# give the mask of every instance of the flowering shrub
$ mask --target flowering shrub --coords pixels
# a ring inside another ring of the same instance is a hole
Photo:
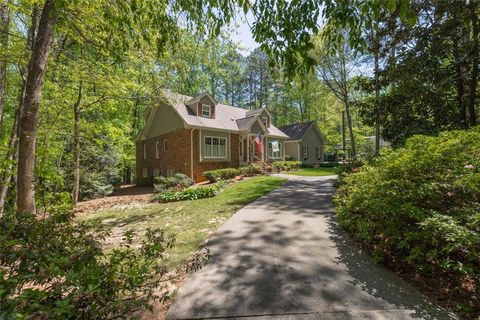
[[[464,290],[462,295],[471,297],[470,305],[463,308],[479,310],[478,292],[480,286],[480,126],[467,131],[455,131],[442,133],[438,137],[416,136],[409,139],[404,148],[387,151],[374,162],[365,164],[352,173],[345,175],[334,197],[340,224],[359,241],[369,248],[377,259],[390,264],[394,263],[404,270],[415,270],[416,273],[450,282],[454,290]],[[467,286],[461,286],[465,283],[472,284]]]

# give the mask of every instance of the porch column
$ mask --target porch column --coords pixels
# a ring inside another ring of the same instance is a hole
[[[247,133],[247,137],[246,139],[247,141],[246,150],[247,148],[246,153],[247,156],[246,161],[248,163],[250,163],[249,146],[250,142],[249,141],[250,139],[248,138],[250,138],[248,134]],[[243,144],[243,141],[242,142]]]

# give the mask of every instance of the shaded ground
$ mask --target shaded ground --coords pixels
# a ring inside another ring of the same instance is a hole
[[[188,276],[167,315],[168,319],[215,319],[240,317],[260,319],[449,319],[454,317],[431,303],[415,289],[388,270],[373,263],[371,258],[361,251],[337,225],[331,202],[333,177],[293,177],[287,184],[242,209],[223,225],[207,244],[213,255],[212,261],[201,270]]]
[[[135,185],[127,185],[121,186],[120,190],[114,192],[111,196],[79,202],[75,209],[78,216],[94,212],[101,209],[119,209],[140,207],[150,202],[151,202],[150,197],[154,187],[139,187]]]
[[[328,168],[320,167],[318,168],[298,168],[300,169],[293,171],[287,173],[291,175],[302,176],[326,176],[335,175],[336,173],[336,168]]]

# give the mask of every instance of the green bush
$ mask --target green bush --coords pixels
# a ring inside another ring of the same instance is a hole
[[[272,163],[272,167],[278,172],[283,171],[295,170],[299,168],[303,164],[299,161],[277,161]]]
[[[218,194],[219,190],[225,185],[223,183],[219,183],[212,186],[201,186],[189,188],[183,190],[177,191],[166,191],[162,192],[157,195],[153,196],[153,199],[164,203],[178,201],[191,200],[195,200],[204,198],[213,197]]]
[[[416,136],[409,139],[404,148],[387,151],[374,162],[358,167],[349,168],[351,173],[344,177],[335,197],[335,202],[340,224],[358,240],[369,248],[378,260],[412,270],[426,276],[435,275],[460,290],[465,282],[474,283],[474,290],[480,290],[480,127],[478,126],[468,131],[454,131],[442,133],[438,137]],[[473,292],[465,292],[466,296],[474,296]]]
[[[149,177],[137,177],[136,180],[137,185],[141,187],[152,186],[153,184],[153,178]]]
[[[101,244],[108,234],[97,226],[75,222],[73,214],[67,213],[50,214],[43,217],[19,212],[6,212],[0,220],[0,296],[0,319],[99,319],[128,318],[133,316],[132,312],[148,308],[153,301],[168,298],[168,293],[159,295],[157,288],[161,282],[168,280],[163,260],[165,250],[174,246],[174,238],[165,234],[162,230],[154,230],[148,229],[142,240],[140,248],[133,248],[132,241],[135,235],[132,231],[127,231],[118,248],[104,252]]]
[[[247,176],[251,176],[262,173],[262,168],[259,166],[250,164],[250,165],[242,167],[239,168],[240,174],[246,175]]]
[[[240,170],[236,168],[223,168],[225,169],[220,169],[207,171],[203,172],[204,177],[208,179],[211,182],[215,182],[221,180],[226,180],[231,179],[235,177],[240,174]]]
[[[196,183],[192,179],[184,174],[178,173],[170,177],[159,176],[154,178],[154,184],[155,192],[161,192],[167,190],[175,189],[176,190],[180,190],[188,187]]]

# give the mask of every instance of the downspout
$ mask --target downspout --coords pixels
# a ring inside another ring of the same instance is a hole
[[[193,162],[194,158],[193,147],[193,131],[196,129],[192,128],[191,131],[191,139],[190,144],[191,148],[191,160],[190,158],[191,164],[191,177],[194,181],[194,166]]]

